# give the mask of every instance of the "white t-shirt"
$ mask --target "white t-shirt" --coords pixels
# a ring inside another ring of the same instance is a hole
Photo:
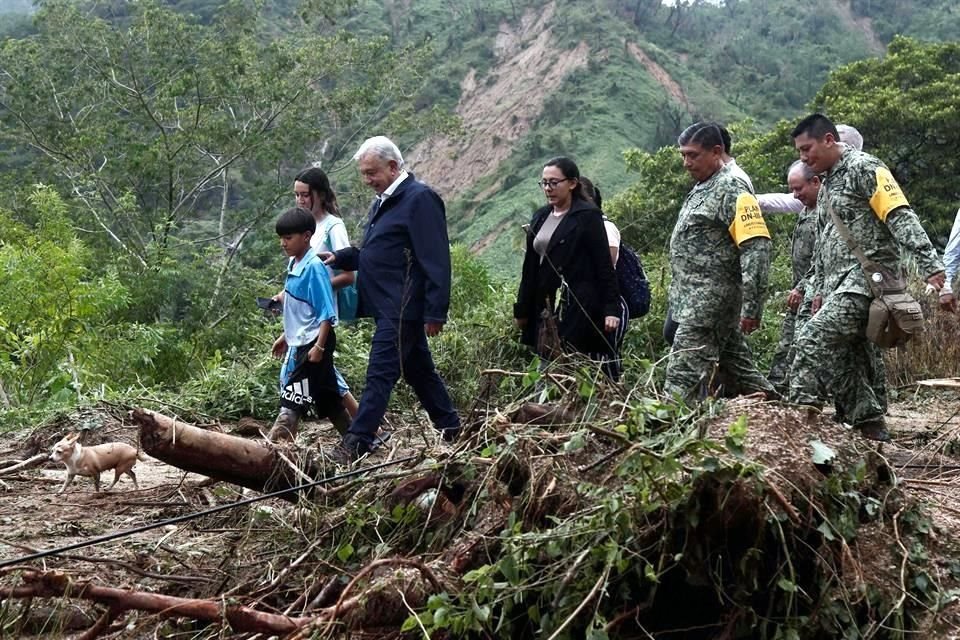
[[[799,213],[803,211],[804,207],[803,203],[791,194],[765,193],[767,194],[758,194],[757,197],[762,214],[792,213]]]
[[[619,249],[621,240],[621,235],[616,225],[611,220],[604,219],[604,225],[607,237],[609,247]],[[614,263],[614,267],[616,267],[616,260]]]
[[[334,252],[350,246],[349,239],[343,220],[331,214],[327,213],[322,221],[318,221],[316,231],[311,238],[311,247],[317,252]],[[328,276],[332,279],[335,275],[332,267],[326,265]],[[337,296],[333,295],[335,309],[337,305]]]
[[[728,163],[724,163],[728,166],[735,176],[742,180],[748,187],[751,193],[755,193],[752,181],[747,173],[737,164],[735,159],[731,159]]]
[[[944,259],[946,278],[946,282],[944,288],[947,292],[952,292],[952,283],[960,267],[960,209],[958,209],[949,239],[946,247],[944,251]]]

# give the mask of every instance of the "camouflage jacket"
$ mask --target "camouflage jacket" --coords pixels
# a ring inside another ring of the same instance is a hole
[[[761,314],[769,270],[770,250],[769,233],[755,197],[742,182],[735,178],[727,166],[707,180],[696,185],[686,197],[671,236],[669,253],[672,278],[668,303],[676,322],[705,326],[725,324],[738,317],[759,318]]]
[[[814,262],[814,290],[825,296],[835,292],[872,295],[861,265],[838,232],[826,204],[828,198],[836,215],[841,219],[867,258],[898,272],[903,270],[900,248],[906,248],[915,255],[921,274],[925,278],[945,269],[918,219],[887,167],[876,157],[847,147],[838,161],[828,172],[818,195],[818,223],[821,229],[817,241]]]
[[[799,214],[793,233],[791,255],[793,279],[792,283],[793,287],[802,291],[805,287],[805,279],[812,265],[815,244],[819,227],[816,209],[805,208]]]

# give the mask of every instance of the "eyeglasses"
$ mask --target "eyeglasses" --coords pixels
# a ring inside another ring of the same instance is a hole
[[[541,188],[546,189],[554,189],[560,184],[571,179],[565,178],[560,180],[541,180],[537,183]]]

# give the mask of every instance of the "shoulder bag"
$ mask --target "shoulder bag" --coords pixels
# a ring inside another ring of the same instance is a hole
[[[924,331],[924,320],[922,310],[918,302],[907,290],[907,281],[903,273],[896,273],[888,268],[867,258],[862,250],[853,238],[849,230],[834,210],[828,194],[824,193],[827,210],[839,234],[860,263],[874,297],[869,309],[869,316],[866,331],[867,338],[882,348],[891,348],[903,345],[915,335]]]

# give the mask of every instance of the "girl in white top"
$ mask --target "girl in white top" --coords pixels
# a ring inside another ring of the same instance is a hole
[[[626,302],[621,294],[620,301],[621,310],[618,325],[612,336],[611,354],[602,354],[601,360],[604,370],[612,380],[619,381],[622,371],[622,347],[629,320],[629,314]],[[614,223],[604,216],[604,224],[612,265],[616,270],[621,243],[621,233]],[[602,198],[599,190],[588,178],[581,176],[580,181],[584,188],[584,193],[597,207],[602,209]]]
[[[316,230],[311,239],[311,246],[316,252],[325,251],[332,252],[350,246],[349,240],[345,225],[340,217],[336,198],[326,174],[320,169],[315,167],[304,170],[297,175],[294,182],[294,194],[296,205],[312,211],[317,224]],[[351,418],[356,415],[358,404],[341,374],[336,370],[336,375],[344,406]],[[334,291],[354,283],[356,272],[342,272],[335,274],[331,267],[327,267]],[[336,308],[337,296],[333,296]]]

